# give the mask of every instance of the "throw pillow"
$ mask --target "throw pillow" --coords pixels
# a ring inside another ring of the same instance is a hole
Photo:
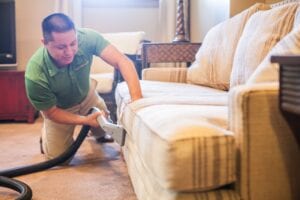
[[[257,68],[251,76],[247,82],[247,84],[252,84],[262,82],[270,82],[274,81],[278,82],[279,80],[279,64],[277,63],[271,63],[270,60],[271,56],[276,55],[285,55],[300,54],[300,29],[299,24],[294,27],[294,28],[292,32],[291,32],[282,39],[270,52],[263,61]]]
[[[258,66],[266,56],[271,49],[275,46],[277,42],[281,40],[286,34],[290,32],[293,26],[294,20],[294,16],[299,4],[297,3],[291,3],[286,5],[278,7],[265,11],[260,11],[251,16],[247,23],[240,39],[237,46],[236,52],[234,58],[230,81],[230,88],[240,84],[244,84]]]
[[[270,8],[265,4],[259,3],[254,5],[235,16],[217,25],[210,30],[206,35],[200,48],[196,55],[196,59],[195,60],[188,70],[187,77],[187,82],[189,83],[203,85],[219,89],[227,90],[229,87],[230,78],[230,74],[232,66],[233,59],[236,47],[245,25],[247,21],[251,15],[259,10],[264,10]]]

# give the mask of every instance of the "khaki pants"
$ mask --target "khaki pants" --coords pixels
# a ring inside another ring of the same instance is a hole
[[[75,125],[61,124],[48,119],[44,117],[44,122],[42,130],[42,146],[45,154],[48,159],[51,159],[60,155],[74,142],[73,136],[75,127]],[[103,99],[97,94],[95,90],[96,86],[96,83],[92,81],[91,85],[90,90],[86,98],[79,104],[73,107],[66,109],[66,111],[76,114],[82,115],[86,115],[91,107],[96,107],[103,111],[108,112],[107,108]],[[91,128],[91,131],[95,137],[100,137],[105,135],[104,131],[100,128]]]

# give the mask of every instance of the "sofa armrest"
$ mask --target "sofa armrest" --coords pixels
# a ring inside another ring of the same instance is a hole
[[[300,177],[300,165],[299,148],[290,128],[280,112],[278,98],[279,89],[278,83],[264,83],[266,84],[245,85],[239,86],[232,89],[229,94],[229,129],[235,134],[237,147],[237,153],[238,157],[237,162],[238,177],[237,188],[241,195],[242,199],[299,199],[299,194],[298,190]]]
[[[188,65],[195,60],[195,55],[201,45],[201,43],[144,43],[142,46],[142,67],[147,69],[150,65],[150,63],[168,63],[183,62],[188,64]]]
[[[147,68],[142,70],[142,79],[145,80],[151,80],[169,82],[173,82],[186,83],[187,69],[188,68],[174,68],[169,67],[165,68]]]

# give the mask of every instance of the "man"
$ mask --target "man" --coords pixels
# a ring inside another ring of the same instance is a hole
[[[96,85],[89,77],[93,55],[99,56],[105,61],[119,70],[127,83],[130,93],[132,102],[142,98],[141,90],[137,74],[134,65],[126,56],[121,53],[98,33],[90,29],[76,29],[71,19],[67,16],[61,13],[55,13],[46,17],[42,22],[43,40],[42,38],[43,47],[39,48],[29,61],[26,69],[25,80],[27,95],[31,102],[37,110],[40,110],[44,119],[44,123],[42,133],[42,148],[47,158],[50,159],[56,157],[66,150],[73,142],[73,132],[76,125],[91,125],[93,134],[105,138],[105,134],[98,124],[96,118],[100,115],[106,115],[108,112],[103,99],[98,96],[95,90]],[[90,108],[95,106],[103,111],[87,115]]]

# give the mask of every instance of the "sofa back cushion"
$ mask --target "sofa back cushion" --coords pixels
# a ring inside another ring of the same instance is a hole
[[[188,70],[187,77],[187,83],[198,84],[208,86],[215,88],[226,90],[229,88],[230,76],[234,54],[239,39],[241,35],[245,25],[247,21],[251,15],[259,10],[264,10],[270,8],[266,4],[259,3],[252,6],[246,10],[231,18],[217,25],[210,30],[206,35],[203,41],[202,45],[196,55],[196,58],[194,62]]]
[[[275,82],[279,81],[279,64],[277,63],[271,63],[270,58],[274,55],[287,55],[300,54],[300,21],[296,20],[294,24],[293,30],[280,41],[276,44],[276,45],[268,54],[250,77],[247,82],[247,84],[252,84],[262,82]],[[300,8],[298,8],[296,15],[296,16],[300,14]]]
[[[244,84],[258,66],[266,56],[271,49],[275,46],[277,42],[281,40],[286,34],[290,32],[293,26],[295,13],[299,4],[297,3],[291,3],[286,5],[274,8],[266,11],[260,11],[251,16],[247,23],[240,39],[237,46],[236,52],[234,58],[230,81],[230,88],[240,84]]]

